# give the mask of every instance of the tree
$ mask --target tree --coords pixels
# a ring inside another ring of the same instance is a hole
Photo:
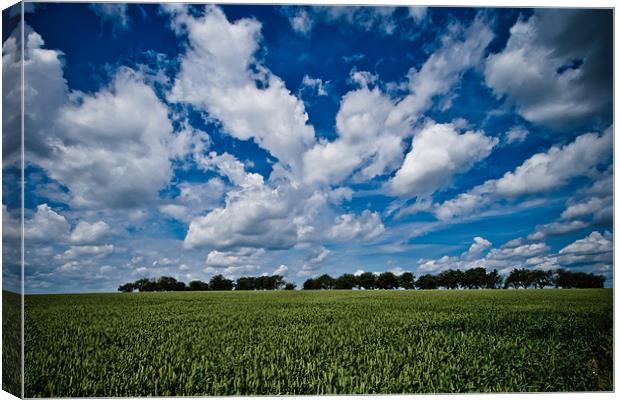
[[[318,284],[319,289],[327,290],[329,289],[333,289],[335,282],[334,278],[327,274],[323,274],[316,279]]]
[[[384,272],[377,277],[376,286],[379,289],[394,289],[399,287],[399,282],[397,277],[391,272]]]
[[[185,290],[185,283],[177,281],[174,277],[162,276],[157,280],[156,285],[156,291],[181,291]]]
[[[410,272],[403,272],[399,277],[399,286],[405,289],[410,290],[415,288],[415,279],[414,275]]]
[[[479,267],[475,268],[471,268],[466,271],[463,276],[463,285],[469,289],[478,289],[482,287],[486,286],[486,272],[485,268]]]
[[[533,283],[532,276],[529,270],[525,268],[520,269],[513,269],[510,273],[508,277],[506,278],[504,286],[509,287],[511,286],[515,288],[521,288],[519,287],[525,288],[529,287]]]
[[[134,288],[141,292],[150,292],[155,291],[157,290],[157,286],[155,281],[151,279],[143,278],[134,282]]]
[[[236,290],[255,290],[256,288],[256,278],[252,277],[241,277],[236,280],[235,289]]]
[[[488,289],[496,289],[500,287],[501,287],[502,282],[502,278],[501,276],[495,268],[493,271],[486,274],[486,286],[484,286]]]
[[[296,284],[291,282],[286,282],[284,288],[284,290],[294,290],[296,288]]]
[[[346,289],[350,290],[354,288],[357,280],[355,276],[351,274],[343,274],[335,280],[334,284],[334,288],[337,289]]]
[[[118,291],[123,292],[133,292],[134,288],[134,284],[133,282],[129,282],[119,286]]]
[[[540,289],[552,285],[553,275],[553,271],[533,270],[530,273],[530,281],[534,283],[532,284]]]
[[[308,279],[304,282],[303,287],[304,290],[319,290],[320,288],[320,286],[318,280],[310,278],[311,279]]]
[[[209,290],[209,286],[208,283],[198,280],[194,280],[189,283],[188,290],[193,291],[205,291]]]
[[[565,288],[600,288],[604,287],[605,276],[595,275],[591,273],[577,272],[573,272],[563,269],[556,270],[555,286]]]
[[[437,282],[438,286],[443,287],[447,289],[458,289],[459,285],[463,285],[464,279],[464,273],[460,270],[456,270],[450,269],[440,273],[437,277]]]
[[[222,275],[220,274],[212,277],[209,283],[209,288],[212,290],[221,291],[228,290],[232,290],[233,288],[233,281],[226,278]]]
[[[422,290],[438,289],[438,279],[435,275],[426,274],[421,276],[420,276],[416,282],[416,287],[417,287]]]
[[[282,288],[285,284],[285,282],[283,276],[279,275],[273,275],[269,277],[268,281],[267,290],[278,290]]]
[[[376,285],[376,276],[374,273],[370,272],[365,272],[357,276],[356,283],[358,287],[358,288],[362,288],[368,290],[375,289]]]

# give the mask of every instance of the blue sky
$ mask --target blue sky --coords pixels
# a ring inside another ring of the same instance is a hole
[[[484,267],[506,273],[515,267],[589,271],[605,275],[612,286],[613,215],[612,18],[611,10],[500,9],[393,7],[172,6],[80,3],[76,4],[37,4],[25,15],[26,134],[26,292],[113,291],[121,283],[143,277],[172,276],[187,282],[221,273],[232,278],[278,273],[299,284],[311,276],[372,271],[435,273],[448,268]],[[9,185],[18,170],[16,147],[5,134],[3,160],[4,192],[3,203],[4,241],[14,240],[19,233],[9,227],[18,219],[19,207]],[[3,14],[3,104],[9,108],[16,100],[6,82],[19,71],[16,23],[7,9]],[[5,283],[17,282],[9,269],[16,256],[5,252]],[[16,119],[3,119],[4,132],[16,131]]]

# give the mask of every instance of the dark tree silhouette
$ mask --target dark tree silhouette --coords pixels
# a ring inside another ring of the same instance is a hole
[[[296,284],[291,282],[287,282],[284,287],[284,290],[294,290],[296,288]]]
[[[371,272],[364,272],[358,276],[356,280],[356,284],[358,288],[362,288],[368,290],[375,289],[376,287],[376,279],[377,279],[375,274]]]
[[[118,291],[123,292],[133,292],[134,288],[134,284],[133,282],[129,282],[119,286]]]
[[[337,289],[352,289],[355,287],[357,280],[355,276],[351,274],[343,274],[335,280],[334,284],[334,288]]]
[[[553,283],[553,271],[533,270],[529,272],[530,276],[530,280],[535,287],[541,289],[547,286],[551,286]]]
[[[523,268],[521,269],[513,269],[508,276],[505,281],[504,286],[506,287],[521,288],[527,288],[533,284],[532,277],[528,269]]]
[[[188,290],[193,291],[205,291],[209,290],[209,286],[208,283],[199,280],[195,280],[190,282],[188,286]]]
[[[416,282],[416,287],[422,290],[438,289],[438,278],[433,275],[427,274],[425,275],[420,276]]]
[[[414,275],[410,272],[404,272],[398,277],[399,281],[399,285],[400,287],[405,289],[410,290],[415,288],[415,279]]]
[[[464,273],[460,270],[456,270],[450,269],[440,273],[437,277],[438,283],[437,281],[438,286],[443,287],[447,289],[456,289],[464,284]]]
[[[478,289],[486,286],[486,272],[485,268],[479,267],[477,268],[473,268],[466,270],[463,276],[463,285],[469,289]]]
[[[319,287],[319,289],[323,289],[325,290],[334,288],[335,280],[331,276],[327,274],[322,275],[316,279]]]
[[[319,282],[315,279],[309,278],[311,279],[308,279],[304,282],[303,287],[304,290],[318,290],[320,289]]]
[[[232,290],[233,288],[233,281],[226,278],[222,275],[220,274],[212,277],[209,283],[209,287],[211,290],[220,291]]]
[[[605,276],[595,275],[591,273],[577,272],[573,272],[562,269],[556,271],[555,284],[556,287],[567,288],[600,288],[604,287]]]
[[[484,286],[488,289],[496,289],[501,287],[502,282],[503,278],[495,268],[494,270],[486,274],[486,286]]]
[[[397,277],[391,272],[384,272],[377,277],[376,286],[379,289],[394,289],[399,287],[399,281]]]
[[[241,277],[236,280],[235,289],[236,290],[255,290],[256,288],[256,278],[252,277]]]

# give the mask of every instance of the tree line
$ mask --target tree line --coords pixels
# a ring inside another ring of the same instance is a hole
[[[474,289],[525,288],[542,288],[552,286],[558,288],[602,288],[605,280],[604,276],[581,272],[573,272],[562,269],[554,271],[532,270],[524,268],[520,269],[513,269],[507,277],[503,277],[496,269],[488,273],[485,268],[480,267],[469,269],[465,271],[450,269],[435,275],[425,274],[417,278],[412,273],[408,272],[397,275],[391,272],[385,272],[377,274],[368,271],[358,275],[344,274],[334,278],[327,274],[306,280],[303,285],[303,289],[308,290],[350,289],[356,288],[369,290],[376,289],[415,289],[426,290],[442,288],[447,289]]]
[[[279,275],[252,277],[242,277],[234,281],[226,278],[222,275],[214,275],[208,283],[198,280],[191,281],[187,286],[184,282],[178,281],[172,277],[163,276],[157,279],[142,278],[133,282],[126,283],[119,286],[118,291],[123,292],[131,292],[135,291],[146,292],[175,291],[204,291],[211,290],[215,291],[238,290],[293,290],[297,286],[293,283],[284,281],[283,276]]]
[[[303,290],[360,289],[370,290],[377,289],[390,290],[395,289],[418,290],[443,289],[471,289],[530,288],[554,287],[559,288],[602,288],[605,280],[604,276],[581,272],[573,272],[562,269],[551,271],[520,269],[514,269],[504,278],[496,269],[488,273],[485,268],[479,267],[463,271],[450,269],[435,275],[425,274],[417,278],[410,272],[405,272],[399,275],[389,272],[379,273],[365,272],[358,275],[344,274],[334,278],[327,274],[306,280],[303,285]],[[198,280],[191,281],[188,285],[171,277],[164,276],[157,279],[145,278],[119,285],[118,292],[192,291],[261,290],[292,290],[296,288],[295,284],[284,280],[283,276],[279,275],[252,277],[241,277],[234,281],[221,275],[214,275],[208,283]]]

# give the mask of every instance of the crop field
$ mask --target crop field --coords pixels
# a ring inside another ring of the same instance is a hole
[[[612,289],[564,290],[383,291],[187,292],[26,296],[26,349],[25,391],[26,397],[109,396],[333,394],[576,391],[612,391]]]

